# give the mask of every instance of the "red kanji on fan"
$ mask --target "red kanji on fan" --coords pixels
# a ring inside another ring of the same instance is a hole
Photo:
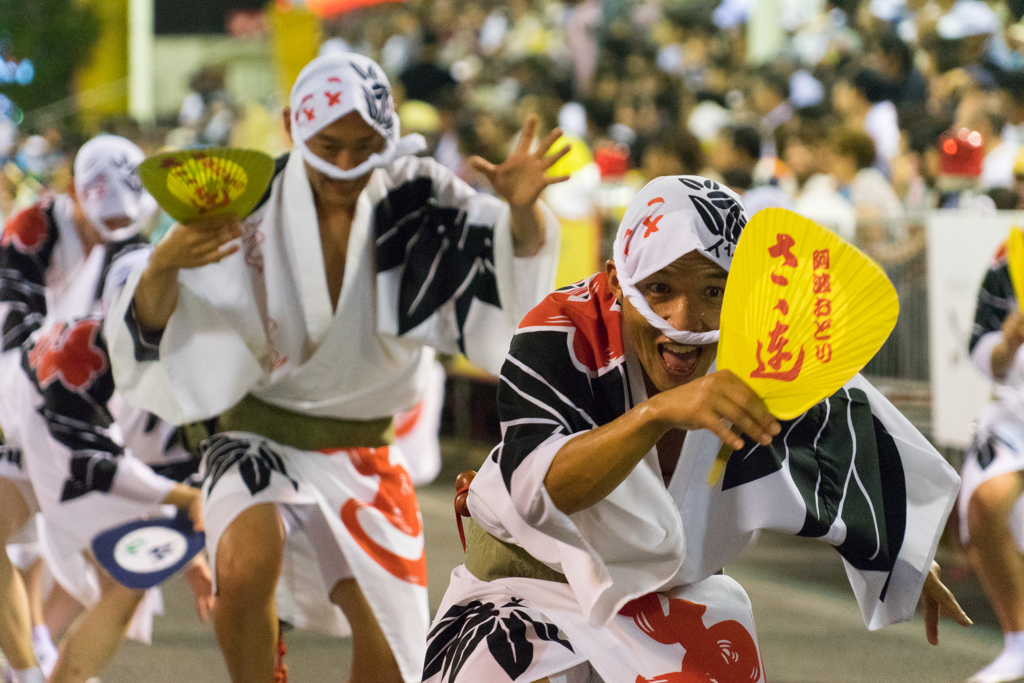
[[[831,300],[824,298],[815,299],[814,312],[815,317],[827,317],[831,315]]]
[[[821,274],[813,274],[812,291],[816,294],[820,294],[831,293],[831,277],[829,273],[825,273]]]
[[[796,257],[792,252],[792,249],[795,244],[795,240],[788,234],[780,233],[776,235],[777,240],[776,244],[768,248],[769,255],[773,258],[782,258],[784,266],[794,268],[798,266],[798,261]],[[778,273],[771,273],[770,278],[773,283],[780,286],[787,286],[789,283],[788,278]]]
[[[795,244],[794,238],[788,234],[780,233],[776,235],[777,239],[776,244],[768,248],[768,252],[771,257],[776,258],[782,257],[784,260],[784,265],[790,267],[794,268],[798,266],[798,261],[796,257],[792,252],[792,249]]]
[[[830,250],[826,248],[821,250],[815,250],[812,257],[814,270],[826,270],[830,269]]]
[[[756,354],[758,366],[751,374],[750,378],[762,378],[777,379],[783,381],[793,381],[798,377],[806,354],[802,346],[799,351],[796,360],[788,370],[782,370],[783,365],[793,359],[793,354],[785,349],[790,340],[784,336],[790,327],[779,320],[769,335],[770,339],[767,348],[767,353],[771,355],[766,362],[762,359],[763,342],[758,339]],[[767,367],[773,368],[770,372]]]

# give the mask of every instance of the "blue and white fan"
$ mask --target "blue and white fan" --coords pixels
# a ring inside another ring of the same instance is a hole
[[[120,584],[133,589],[148,589],[158,585],[188,564],[205,546],[205,532],[195,530],[192,522],[184,512],[175,517],[144,519],[130,522],[103,532],[92,540],[92,549],[97,560]]]

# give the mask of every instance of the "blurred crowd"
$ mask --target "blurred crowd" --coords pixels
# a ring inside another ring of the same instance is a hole
[[[855,241],[886,267],[899,267],[924,247],[919,217],[932,208],[1014,209],[1021,206],[1024,187],[1024,29],[1022,0],[648,0],[568,0],[441,0],[381,4],[326,21],[322,52],[355,50],[378,60],[393,80],[403,128],[426,135],[432,156],[477,187],[483,183],[465,161],[473,154],[495,162],[503,158],[528,112],[541,115],[541,133],[558,125],[575,149],[555,170],[574,174],[548,200],[566,220],[597,218],[607,236],[631,197],[649,178],[689,172],[715,178],[744,194],[751,213],[768,205],[792,208]],[[287,147],[275,108],[233,101],[226,91],[223,65],[194,73],[177,119],[151,131],[121,120],[110,125],[150,150],[206,144],[257,144],[274,153]],[[54,122],[17,127],[0,116],[0,216],[31,201],[40,192],[64,187],[75,138]],[[762,26],[773,41],[769,62],[755,65],[747,49]]]

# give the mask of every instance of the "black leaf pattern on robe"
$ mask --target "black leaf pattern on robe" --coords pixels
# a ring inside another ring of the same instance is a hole
[[[798,535],[812,537],[825,536],[840,516],[846,528],[846,539],[836,549],[855,569],[891,572],[904,540],[906,521],[906,479],[895,441],[882,424],[871,412],[867,396],[862,390],[841,390],[794,420],[782,422],[782,431],[767,448],[747,440],[743,448],[733,453],[726,468],[722,490],[728,490],[770,475],[782,469],[787,458],[789,471],[805,504],[805,523]]]
[[[205,442],[203,446],[207,454],[207,477],[210,481],[207,496],[211,492],[221,478],[234,464],[238,464],[241,477],[253,496],[269,486],[272,473],[276,472],[288,479],[297,491],[299,483],[291,478],[280,455],[276,454],[263,440],[234,438],[226,435],[215,435]]]
[[[405,334],[430,318],[440,307],[453,300],[459,329],[459,347],[465,353],[465,342],[462,331],[474,299],[501,308],[494,265],[492,226],[469,223],[465,212],[456,208],[440,206],[433,196],[433,182],[428,178],[416,178],[394,189],[375,209],[377,271],[384,272],[403,265],[399,291],[398,334]]]
[[[995,449],[997,444],[1001,444],[1012,451],[1016,450],[1003,439],[996,434],[992,433],[986,439],[980,440],[976,435],[966,455],[967,458],[975,457],[981,469],[986,469],[994,460],[996,456]]]
[[[484,603],[480,601],[472,601],[465,605],[453,605],[428,635],[428,644],[422,680],[425,681],[439,673],[450,682],[455,680],[469,656],[476,648],[492,631],[499,612],[493,603]]]
[[[571,644],[560,636],[557,625],[534,620],[521,608],[522,599],[514,598],[499,609],[492,603],[475,600],[463,605],[453,605],[430,631],[422,680],[425,681],[440,673],[442,682],[453,683],[472,654],[481,643],[486,642],[490,654],[512,681],[517,680],[533,663],[534,648],[526,626],[531,625],[537,639],[558,644],[573,652]]]
[[[526,636],[526,624],[514,611],[507,617],[496,620],[494,629],[487,638],[488,647],[492,656],[513,681],[526,671],[533,660],[533,645]]]
[[[21,471],[23,468],[22,449],[2,443],[0,443],[0,462],[8,462]]]

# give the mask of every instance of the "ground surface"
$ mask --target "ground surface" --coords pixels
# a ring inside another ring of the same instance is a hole
[[[1002,638],[975,579],[947,552],[941,556],[951,586],[978,625],[966,630],[944,621],[939,648],[927,645],[921,620],[871,634],[865,629],[837,553],[814,541],[765,534],[727,571],[744,585],[752,600],[768,680],[772,683],[953,683],[963,681],[999,653]],[[210,626],[199,623],[194,615],[190,595],[184,582],[177,578],[165,585],[167,614],[156,622],[153,646],[128,642],[102,675],[103,683],[226,683],[228,679]],[[437,482],[418,491],[425,524],[431,607],[436,610],[452,569],[463,560],[452,509],[454,474],[483,457],[478,449],[472,453],[449,454],[450,464]],[[350,655],[349,642],[296,631],[288,633],[290,683],[335,683],[346,681]]]
[[[921,620],[873,633],[866,631],[846,580],[839,557],[832,550],[804,540],[766,535],[727,571],[744,585],[752,600],[768,679],[771,683],[866,683],[871,682],[938,683],[962,681],[996,656],[1002,641],[975,582],[968,577],[953,586],[980,624],[966,631],[946,621],[941,631],[941,645],[937,648],[927,645]],[[196,622],[186,586],[179,580],[167,585],[167,615],[157,621],[154,646],[127,643],[103,676],[104,683],[199,683],[228,681],[211,629]],[[446,482],[421,489],[420,496],[427,537],[431,606],[436,609],[452,568],[461,562],[462,553],[452,513],[452,487]],[[291,683],[332,683],[346,680],[349,657],[348,642],[295,631],[288,634]]]

